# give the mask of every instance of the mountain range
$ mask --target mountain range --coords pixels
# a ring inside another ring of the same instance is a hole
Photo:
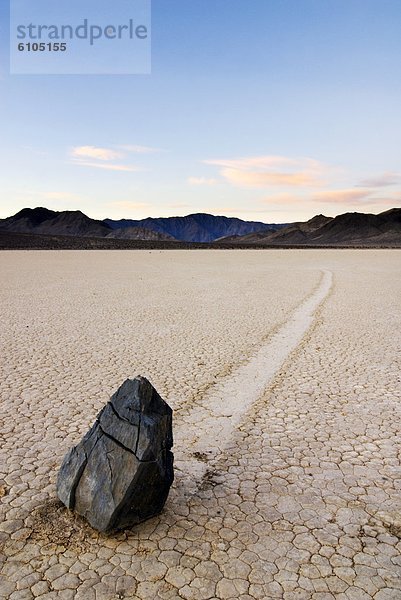
[[[205,213],[197,213],[182,217],[148,218],[140,220],[127,220],[129,219],[117,220],[105,219],[104,223],[115,229],[138,227],[142,227],[148,229],[170,236],[177,240],[189,242],[211,242],[224,237],[237,235],[239,236],[260,231],[269,232],[273,232],[278,230],[285,226],[281,224],[268,224],[261,222],[246,221],[236,218],[221,216],[216,216]]]
[[[274,232],[285,226],[281,224],[267,224],[260,222],[250,222],[235,218],[198,213],[182,217],[150,218],[135,220],[124,219],[119,221],[108,219],[102,221],[91,219],[80,211],[69,211],[57,212],[41,207],[33,209],[24,208],[13,216],[0,220],[0,230],[17,233],[24,233],[48,235],[67,235],[83,237],[105,237],[119,239],[167,240],[175,240],[189,242],[212,242],[220,238],[228,236],[249,234],[257,231]]]
[[[323,215],[318,215],[306,222],[301,222],[290,224],[278,231],[266,234],[262,232],[240,236],[225,238],[223,242],[237,244],[280,245],[318,245],[322,246],[345,245],[353,246],[358,245],[401,246],[401,208],[393,208],[377,215],[353,212],[341,214],[335,217],[327,217]]]
[[[112,220],[108,219],[101,221],[90,218],[80,211],[65,211],[59,212],[40,207],[35,209],[25,208],[9,218],[0,219],[0,229],[6,245],[5,235],[17,237],[29,234],[45,236],[98,240],[105,240],[103,247],[127,247],[128,241],[142,241],[150,243],[207,244],[230,247],[265,246],[375,246],[401,247],[401,208],[393,208],[377,215],[353,212],[331,217],[318,215],[307,221],[288,224],[269,224],[201,213],[180,217]],[[95,245],[99,248],[99,241]],[[28,243],[26,237],[24,244]]]

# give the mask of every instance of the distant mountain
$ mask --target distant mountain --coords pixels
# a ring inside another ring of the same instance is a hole
[[[148,218],[140,220],[128,220],[130,219],[117,220],[105,219],[104,223],[115,229],[129,227],[144,227],[160,233],[167,234],[178,240],[190,242],[211,242],[226,236],[239,235],[243,235],[258,231],[262,231],[266,232],[275,231],[285,226],[280,224],[267,224],[260,222],[245,221],[240,219],[222,216],[216,216],[204,213],[197,213],[182,217]]]
[[[33,228],[39,225],[43,222],[51,219],[57,216],[57,212],[50,210],[46,208],[35,208],[37,209],[24,208],[13,216],[8,218],[4,220],[10,223],[20,223],[21,227],[22,227],[24,223],[27,228]]]
[[[80,211],[66,211],[60,212],[52,211],[41,207],[33,209],[27,208],[22,210],[12,217],[0,220],[0,229],[11,232],[56,235],[68,235],[82,237],[104,237],[112,231],[110,227],[101,221],[91,219]]]
[[[126,227],[113,230],[107,234],[107,238],[119,239],[132,240],[139,240],[162,241],[175,241],[173,237],[167,234],[161,233],[142,227]]]
[[[58,236],[63,235],[78,237],[90,237],[94,238],[107,237],[118,239],[155,240],[173,240],[171,236],[157,233],[151,230],[140,227],[132,227],[121,229],[113,229],[108,225],[102,221],[96,220],[90,218],[80,211],[64,211],[60,212],[52,211],[42,207],[33,209],[27,208],[22,210],[15,215],[6,219],[0,220],[0,230],[16,233],[26,233]]]
[[[378,215],[359,213],[346,213],[333,218],[322,215],[318,215],[306,222],[296,223],[287,226],[278,231],[266,234],[262,232],[234,238],[225,238],[222,242],[275,245],[374,245],[392,245],[401,246],[401,208],[393,208]]]
[[[115,221],[108,219],[102,221],[91,219],[80,211],[70,211],[56,212],[42,207],[33,209],[27,208],[10,217],[0,220],[0,232],[19,234],[40,234],[50,236],[70,236],[80,238],[107,238],[121,241],[138,240],[169,243],[173,241],[210,243],[240,245],[261,245],[294,246],[298,245],[315,246],[401,246],[401,208],[393,208],[378,215],[359,213],[346,213],[333,218],[322,215],[317,215],[308,221],[282,225],[244,221],[240,219],[199,213],[184,217],[154,218]]]
[[[347,213],[337,216],[321,228],[314,232],[313,238],[319,244],[322,240],[326,243],[333,243],[366,241],[370,243],[378,243],[397,242],[401,244],[401,207],[378,215],[354,213]]]
[[[271,232],[260,231],[243,236],[234,236],[222,238],[220,242],[264,243],[268,240],[273,240],[277,241],[282,240],[289,241],[292,243],[303,243],[307,238],[308,233],[314,231],[331,220],[331,217],[326,217],[323,215],[318,215],[306,222],[298,222],[285,226],[279,230]]]
[[[125,219],[117,221],[109,219],[102,221],[91,219],[80,211],[68,211],[58,212],[49,210],[45,208],[25,208],[12,217],[0,220],[0,230],[17,233],[24,233],[54,235],[65,235],[85,237],[109,237],[117,239],[170,240],[176,240],[194,242],[210,242],[227,235],[241,235],[259,230],[266,232],[279,230],[283,225],[271,225],[260,222],[250,222],[235,218],[205,214],[195,214],[184,217],[154,218],[148,218],[140,220],[131,220]]]

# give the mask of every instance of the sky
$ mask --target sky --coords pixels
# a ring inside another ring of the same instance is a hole
[[[10,75],[8,42],[9,20],[8,2],[0,0],[0,219],[27,207],[43,206],[55,210],[81,210],[92,218],[134,218],[183,215],[204,212],[272,223],[306,220],[317,214],[332,216],[351,211],[378,213],[401,204],[401,0],[152,0],[152,67],[150,75]]]

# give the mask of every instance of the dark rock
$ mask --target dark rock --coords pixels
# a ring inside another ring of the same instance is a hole
[[[68,508],[85,517],[96,530],[107,532],[134,525],[157,514],[162,510],[174,478],[172,446],[172,410],[145,377],[138,377],[133,380],[126,380],[98,415],[95,423],[77,446],[69,450],[64,459],[57,479],[57,492],[60,499]]]

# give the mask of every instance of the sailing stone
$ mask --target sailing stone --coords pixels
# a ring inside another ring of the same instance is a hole
[[[145,377],[125,381],[98,415],[94,424],[78,445],[70,449],[64,458],[57,480],[57,494],[66,507],[84,517],[97,531],[108,532],[132,526],[161,513],[174,478],[172,446],[172,410]]]

